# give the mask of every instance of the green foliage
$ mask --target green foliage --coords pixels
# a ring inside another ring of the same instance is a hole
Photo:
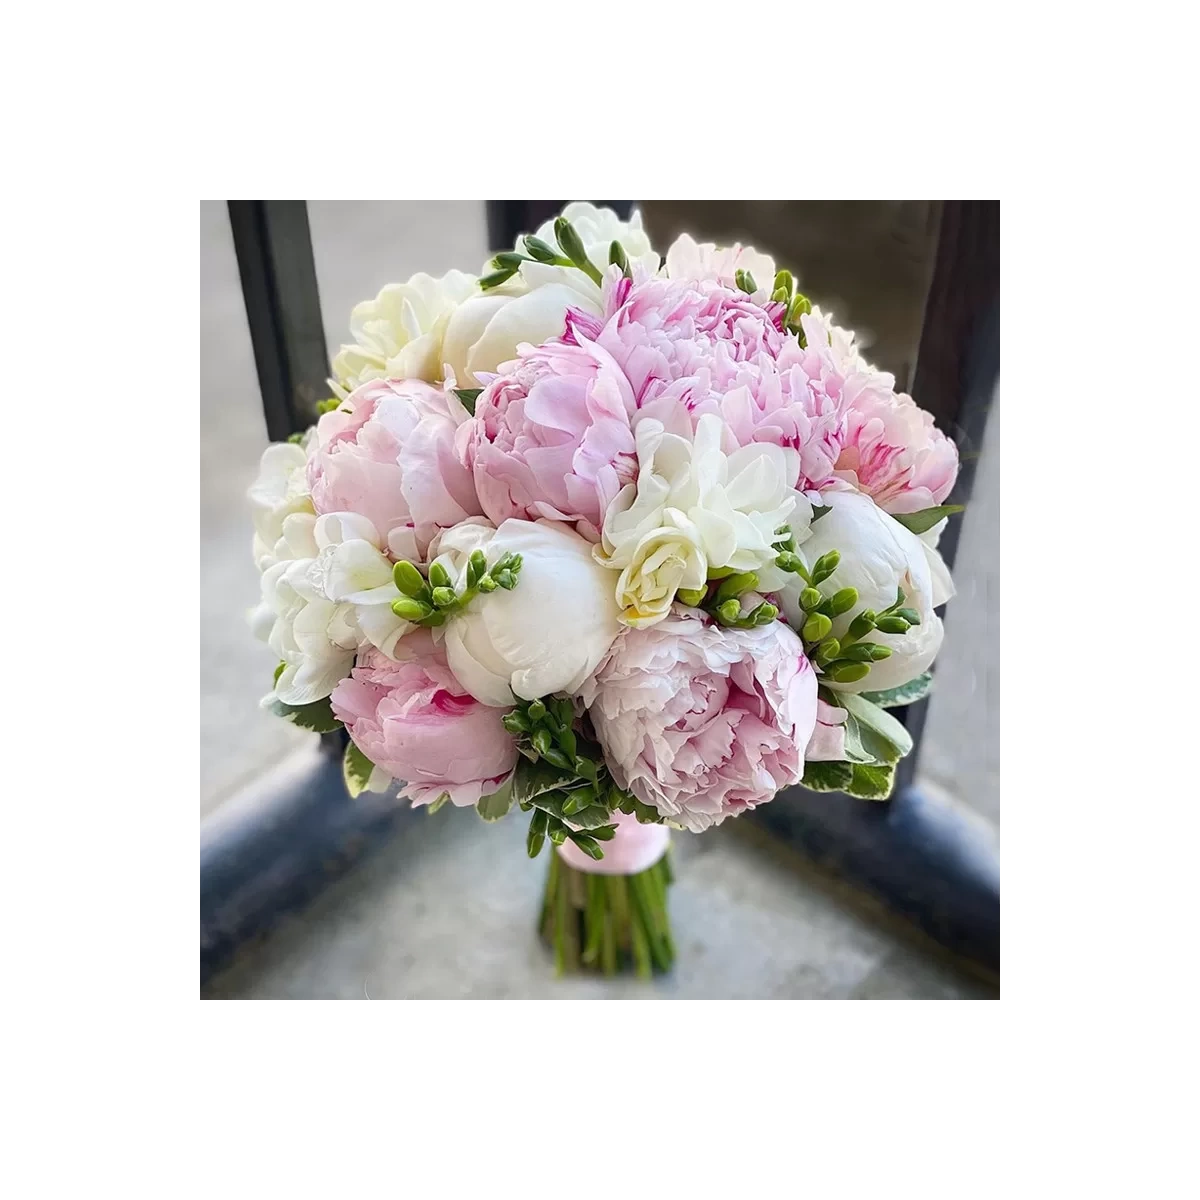
[[[895,769],[894,764],[854,764],[852,771],[852,779],[842,790],[857,798],[871,800],[883,800],[888,798],[893,790]]]
[[[932,685],[932,673],[925,672],[907,683],[894,688],[876,692],[864,692],[860,694],[863,699],[881,708],[897,707],[913,703],[923,698],[930,692]]]
[[[806,762],[804,774],[801,782],[804,787],[814,791],[844,791],[852,780],[854,767],[852,763],[837,761]]]
[[[485,822],[494,822],[503,819],[511,809],[515,801],[512,776],[502,787],[490,795],[482,797],[476,807],[479,815]]]
[[[483,389],[477,388],[452,389],[459,400],[470,413],[474,415],[476,402]]]
[[[334,716],[329,698],[325,697],[309,704],[297,706],[288,705],[276,699],[271,702],[271,710],[275,715],[285,718],[301,728],[318,733],[328,733],[342,727],[340,721]]]
[[[893,514],[893,518],[914,534],[921,534],[940,522],[943,518],[964,511],[964,505],[951,504],[934,506],[912,513]]]
[[[349,795],[354,798],[361,794],[367,787],[375,766],[352,741],[347,745],[343,761],[343,776]]]

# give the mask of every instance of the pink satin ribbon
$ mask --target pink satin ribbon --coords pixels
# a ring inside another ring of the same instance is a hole
[[[565,863],[580,872],[609,875],[634,875],[646,870],[659,860],[667,850],[671,830],[665,825],[640,823],[633,815],[613,813],[613,822],[618,828],[612,841],[599,843],[605,853],[602,859],[594,860],[578,848],[568,839],[556,850]]]

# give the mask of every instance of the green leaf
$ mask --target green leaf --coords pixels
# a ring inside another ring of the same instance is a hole
[[[343,761],[343,775],[347,790],[353,799],[366,789],[375,766],[352,741],[347,745]]]
[[[945,517],[964,511],[964,505],[938,505],[912,513],[891,514],[893,518],[913,533],[918,535],[930,529]]]
[[[912,748],[912,739],[905,727],[895,718],[878,706],[857,694],[846,693],[839,696],[840,704],[860,726],[858,733],[865,749],[885,761],[894,762],[908,754]]]
[[[522,760],[518,764],[513,776],[512,793],[515,802],[535,801],[540,795],[558,790],[580,779],[573,771],[565,771],[543,761],[533,762]]]
[[[443,792],[439,797],[426,807],[426,811],[430,815],[434,814],[450,801],[450,796],[448,792]]]
[[[457,389],[452,389],[458,398],[469,412],[474,416],[475,406],[476,402],[483,389],[477,388],[471,388]]]
[[[882,708],[888,708],[911,704],[925,697],[932,688],[932,673],[925,672],[907,683],[894,688],[881,691],[860,693],[863,699]]]
[[[334,716],[329,697],[301,706],[290,706],[278,700],[272,701],[271,710],[275,714],[288,720],[302,728],[320,733],[331,732],[341,728],[341,722]]]
[[[854,764],[851,781],[841,790],[857,798],[871,800],[883,800],[889,797],[893,789],[894,784],[895,764],[870,765],[866,764]]]
[[[840,761],[817,761],[806,763],[804,775],[801,781],[803,787],[816,791],[844,791],[851,782],[855,768],[854,764]]]
[[[515,802],[513,792],[513,779],[511,775],[503,786],[491,795],[482,797],[477,805],[477,812],[482,819],[487,822],[493,822],[498,821],[505,817]]]

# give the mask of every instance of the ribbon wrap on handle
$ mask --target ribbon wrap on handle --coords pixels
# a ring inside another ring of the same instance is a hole
[[[670,838],[670,829],[665,825],[639,823],[634,815],[613,812],[613,822],[618,828],[612,840],[600,843],[604,853],[603,859],[595,860],[576,847],[568,838],[556,851],[568,866],[583,873],[612,875],[634,875],[646,870],[657,862],[666,852]]]

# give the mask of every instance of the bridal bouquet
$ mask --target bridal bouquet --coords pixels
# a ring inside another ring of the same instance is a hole
[[[633,219],[578,202],[475,275],[416,276],[357,306],[315,428],[266,450],[251,494],[262,599],[251,621],[280,659],[267,706],[306,729],[349,733],[344,772],[350,795],[396,782],[415,806],[474,806],[485,822],[527,812],[529,854],[553,844],[542,919],[560,967],[667,969],[674,955],[666,907],[669,829],[701,832],[796,785],[883,800],[911,739],[888,709],[922,697],[944,632],[936,611],[954,592],[936,546],[959,463],[955,447],[892,378],[864,361],[853,338],[797,290],[793,275],[756,250],[676,240],[662,259]]]

